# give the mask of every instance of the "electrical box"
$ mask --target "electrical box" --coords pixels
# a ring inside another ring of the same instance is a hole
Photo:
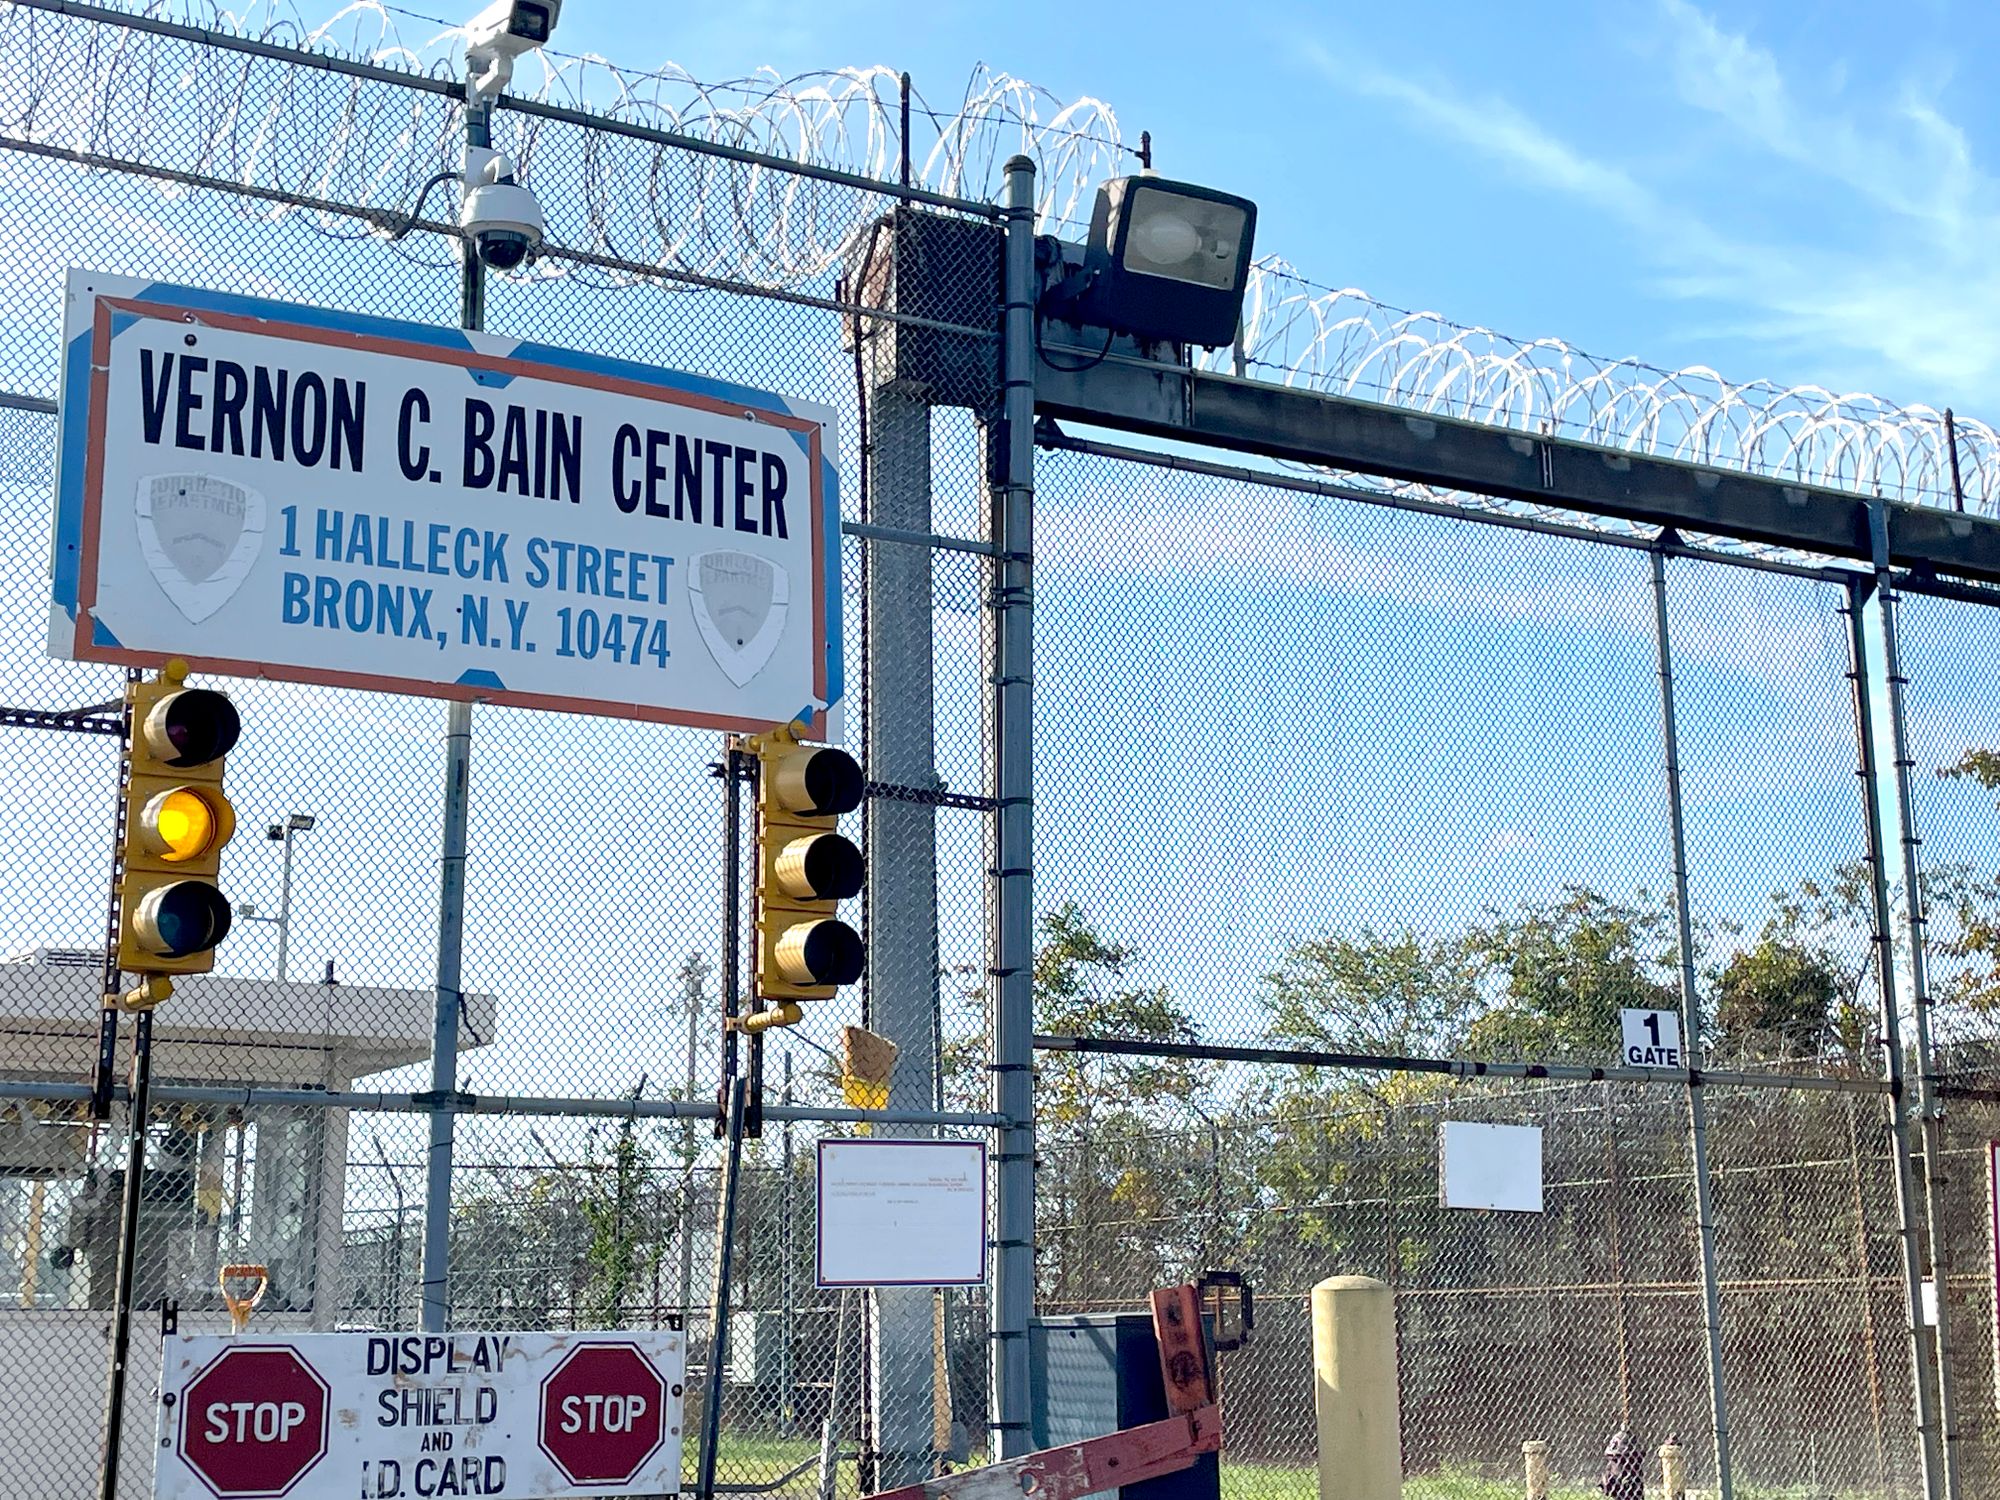
[[[725,1380],[731,1385],[776,1388],[783,1378],[782,1347],[785,1331],[783,1314],[778,1311],[732,1311]]]
[[[1157,1344],[1150,1313],[1051,1316],[1035,1320],[1030,1325],[1031,1442],[1035,1449],[1059,1446],[1164,1419],[1169,1415]],[[1203,1454],[1191,1468],[1112,1491],[1090,1500],[1220,1500],[1218,1455]]]

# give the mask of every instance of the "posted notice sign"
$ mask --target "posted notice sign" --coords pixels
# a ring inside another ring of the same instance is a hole
[[[68,279],[50,643],[55,656],[151,667],[179,655],[199,670],[580,711],[748,732],[804,717],[814,738],[836,738],[842,693],[836,444],[830,410],[777,395],[544,345],[72,270]]]
[[[984,1280],[986,1265],[986,1149],[982,1143],[946,1140],[901,1140],[869,1138],[823,1139],[818,1146],[817,1282],[820,1287],[977,1285]]]
[[[254,1500],[283,1495],[298,1500],[430,1500],[434,1497],[537,1497],[677,1493],[681,1487],[683,1345],[678,1331],[588,1333],[319,1334],[168,1337],[165,1345],[154,1484],[155,1500]]]

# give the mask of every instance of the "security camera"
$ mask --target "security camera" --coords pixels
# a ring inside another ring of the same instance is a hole
[[[531,191],[518,183],[512,160],[500,152],[475,149],[468,151],[465,176],[466,190],[460,214],[461,232],[470,238],[480,261],[500,272],[516,269],[536,254],[544,238],[544,218],[539,204]]]
[[[496,0],[465,27],[466,64],[470,75],[470,89],[475,98],[489,98],[503,90],[509,80],[514,59],[547,43],[559,18],[561,0]]]

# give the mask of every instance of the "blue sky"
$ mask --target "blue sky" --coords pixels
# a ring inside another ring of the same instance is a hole
[[[1989,254],[2000,212],[1992,170],[2000,113],[1972,60],[2000,43],[2000,18],[1989,7],[1924,0],[1902,5],[1745,3],[1706,9],[1684,0],[1532,4],[1146,6],[801,3],[765,0],[692,14],[683,6],[569,0],[558,45],[645,66],[674,61],[703,79],[881,63],[910,71],[928,100],[947,105],[977,62],[1033,80],[1067,100],[1091,94],[1112,106],[1129,141],[1151,130],[1161,171],[1242,191],[1260,202],[1259,250],[1283,254],[1316,280],[1522,336],[1559,336],[1594,354],[1713,366],[1730,378],[1814,382],[1990,414],[2000,409],[2000,363],[1990,331],[2000,313],[2000,283]]]
[[[1514,18],[1270,10],[1210,36],[1206,12],[1088,13],[757,6],[696,19],[648,6],[569,0],[560,47],[715,80],[880,63],[909,68],[930,101],[949,107],[977,63],[1112,106],[1129,140],[1151,129],[1164,171],[1247,192],[1263,205],[1260,244],[1317,280],[1523,337],[1560,336],[1595,354],[1880,392],[2000,416],[1988,335],[2000,297],[1979,260],[2000,199],[1978,167],[1989,108],[1949,59],[1992,29],[1983,18],[1918,9],[1890,34],[1858,11],[1813,27],[1739,7],[1726,25],[1675,0]],[[1225,1036],[1255,1034],[1257,985],[1291,939],[1334,927],[1441,933],[1580,881],[1617,897],[1668,883],[1646,566],[1639,554],[1062,457],[1041,469],[1038,852],[1043,906],[1074,897]],[[610,1035],[646,1061],[674,1055],[680,1024],[660,977],[715,940],[713,736],[504,710],[479,713],[468,984],[503,996],[502,1043],[467,1064],[476,1088],[605,1089]],[[1842,628],[1831,589],[1688,563],[1671,569],[1691,852],[1700,914],[1758,927],[1770,896],[1859,852]],[[230,780],[250,831],[293,808],[322,816],[299,850],[295,962],[385,983],[424,985],[431,974],[440,706],[324,690],[243,684],[248,735]],[[74,263],[443,322],[455,312],[455,272],[415,268],[375,242],[332,248],[294,216],[272,224],[143,185],[20,157],[0,161],[0,215],[46,262],[3,290],[9,379],[41,392],[53,373],[61,266]],[[607,291],[560,279],[491,289],[492,327],[850,405],[853,378],[824,315],[702,294]],[[104,748],[14,735],[80,816],[42,820],[0,911],[8,947],[92,941],[98,922]],[[38,458],[23,463],[0,613],[11,702],[93,701],[109,673],[38,661],[45,499]],[[2000,696],[1955,611],[1934,610],[1912,706],[1920,772],[1995,740]],[[964,558],[938,566],[939,768],[957,790],[979,786],[977,580]],[[981,855],[972,814],[940,819],[946,963],[978,960]],[[1920,808],[1933,849],[1994,861],[1990,796],[1926,778]],[[979,501],[966,423],[940,421],[938,525],[970,528]],[[246,836],[225,857],[231,894],[274,905],[276,849]],[[226,970],[268,973],[270,932],[232,938]],[[523,891],[551,892],[552,928],[523,939]],[[842,480],[855,495],[851,423]],[[559,175],[540,189],[564,212]]]

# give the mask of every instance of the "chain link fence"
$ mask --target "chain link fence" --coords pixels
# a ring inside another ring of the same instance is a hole
[[[1423,1500],[1518,1493],[1523,1442],[1550,1443],[1559,1495],[1591,1492],[1611,1433],[1686,1450],[1698,1490],[1714,1494],[1720,1409],[1739,1496],[1921,1496],[1920,1380],[1936,1350],[1902,1247],[1941,1260],[1960,1495],[1985,1494],[1996,1478],[1987,1146],[2000,1093],[1990,1035],[2000,858],[1991,610],[1913,592],[1900,607],[1928,927],[1916,929],[1870,835],[1855,771],[1888,706],[1857,730],[1855,581],[1820,567],[1721,562],[1184,472],[1051,436],[1038,471],[1037,1300],[1048,1314],[1120,1311],[1211,1266],[1243,1269],[1260,1299],[1255,1339],[1222,1361],[1230,1500],[1302,1500],[1315,1491],[1308,1293],[1324,1276],[1367,1273],[1396,1291],[1406,1490]],[[830,1116],[844,1103],[828,1052],[841,1019],[894,1029],[906,1046],[891,1103],[949,1121],[989,1108],[992,560],[987,457],[999,276],[979,206],[692,146],[642,124],[517,103],[495,119],[550,213],[550,248],[532,277],[487,279],[490,330],[810,397],[839,413],[851,740],[876,786],[864,821],[870,868],[897,872],[863,907],[869,982],[764,1050],[765,1101]],[[452,1322],[462,1328],[688,1327],[689,1435],[699,1429],[718,1244],[724,790],[712,734],[482,705],[475,715],[460,1088],[450,1219]],[[158,1317],[219,1329],[218,1267],[251,1258],[272,1268],[260,1329],[412,1328],[419,1316],[445,710],[425,700],[247,681],[229,791],[244,819],[221,879],[246,910],[221,966],[160,1011],[120,1493],[149,1486]],[[388,239],[425,177],[455,161],[462,116],[450,82],[228,50],[205,38],[17,7],[0,16],[0,211],[23,255],[0,300],[0,704],[42,712],[111,702],[121,674],[43,654],[62,271],[74,264],[444,325],[458,316],[457,248],[431,219]],[[0,1492],[62,1496],[95,1492],[127,1121],[88,1114],[118,754],[115,738],[16,723],[0,739],[18,798],[0,944],[0,1409],[46,1414],[34,1437],[0,1436]],[[771,1118],[748,1148],[736,1234],[718,1478],[731,1493],[865,1494],[912,1425],[947,1464],[988,1454],[988,1302],[980,1290],[875,1297],[814,1287],[814,1148],[841,1119]],[[1539,1127],[1543,1212],[1473,1212],[1441,1204],[1438,1137],[1446,1121]],[[1900,1136],[1883,1073],[1882,961],[1916,930],[1931,959],[1932,1058],[1904,1031],[1910,1087],[1932,1070],[1943,1118]],[[1702,1175],[1684,1077],[1643,1080],[1613,1067],[1620,1009],[1682,1009],[1700,1018]],[[946,257],[961,298],[914,312],[893,300],[899,254]],[[961,390],[910,390],[897,341],[930,338]],[[1942,1246],[1898,1188],[1900,1164],[1939,1199]],[[1671,801],[1662,687],[1678,729]]]

